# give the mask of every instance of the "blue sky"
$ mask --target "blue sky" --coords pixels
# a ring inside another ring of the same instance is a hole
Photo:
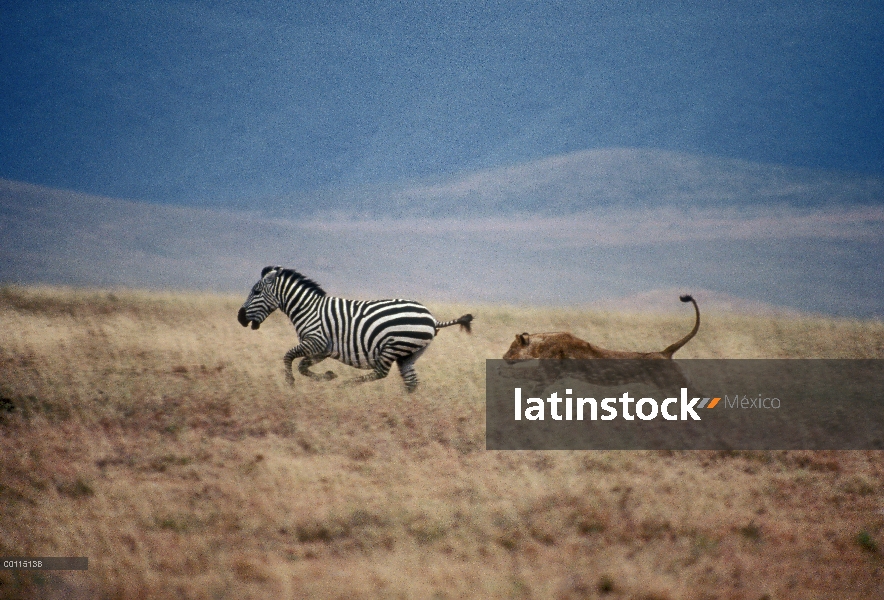
[[[289,193],[441,176],[522,162],[578,150],[613,147],[654,148],[712,156],[884,176],[884,2],[713,3],[563,2],[316,3],[248,2],[13,2],[2,0],[0,18],[0,177],[106,196],[191,205],[247,204]]]

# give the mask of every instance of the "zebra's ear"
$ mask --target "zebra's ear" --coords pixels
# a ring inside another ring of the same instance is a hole
[[[261,277],[268,280],[268,282],[272,282],[283,268],[280,266],[268,266],[263,269]]]
[[[266,269],[266,275],[262,277],[265,285],[272,285],[282,269],[282,267],[276,266],[274,267],[269,267]]]

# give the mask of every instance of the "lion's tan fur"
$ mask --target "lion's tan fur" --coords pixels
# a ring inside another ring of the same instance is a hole
[[[693,303],[696,315],[696,321],[693,329],[688,335],[661,351],[655,352],[635,352],[610,350],[599,347],[583,340],[567,332],[554,332],[530,334],[526,333],[518,334],[503,358],[507,360],[532,359],[671,359],[674,353],[695,336],[699,328],[700,316],[698,306],[691,296],[683,296],[681,301]]]

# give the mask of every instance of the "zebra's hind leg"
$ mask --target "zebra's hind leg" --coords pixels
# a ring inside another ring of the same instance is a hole
[[[354,378],[345,382],[345,386],[346,385],[350,386],[368,382],[375,381],[385,378],[388,373],[380,373],[374,370],[372,372],[366,375]]]
[[[366,375],[355,378],[346,382],[347,385],[354,385],[379,380],[387,377],[392,366],[392,360],[385,357],[382,357],[377,360],[372,372]]]
[[[397,364],[405,384],[406,389],[409,393],[414,392],[418,385],[419,381],[416,372],[414,368],[414,364],[419,357],[425,352],[426,347],[420,349],[408,356],[397,359]]]

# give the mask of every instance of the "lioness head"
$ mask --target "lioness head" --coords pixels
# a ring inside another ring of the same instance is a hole
[[[504,360],[516,360],[533,358],[530,354],[530,334],[525,333],[515,335],[515,339],[503,357]]]
[[[504,360],[515,360],[541,358],[547,359],[582,358],[593,358],[590,344],[566,332],[528,334],[528,332],[516,335],[510,347],[503,357]]]

